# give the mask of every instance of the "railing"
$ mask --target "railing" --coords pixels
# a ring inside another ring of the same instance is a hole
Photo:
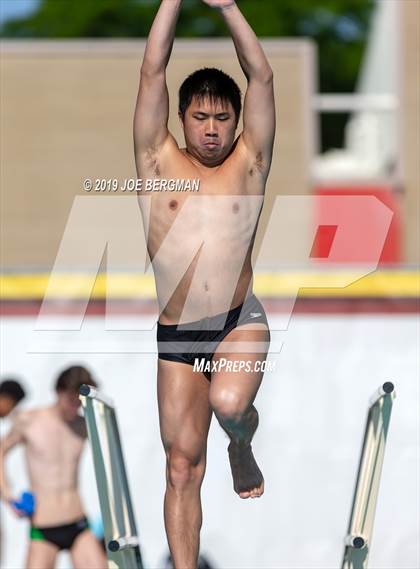
[[[345,547],[342,565],[342,569],[366,569],[373,531],[373,526],[384,456],[386,442],[392,407],[395,396],[394,385],[390,382],[385,382],[373,396],[370,401],[362,448],[347,535],[345,539]]]
[[[92,450],[98,493],[104,528],[105,539],[110,568],[129,569],[143,569],[138,537],[125,466],[121,443],[113,401],[90,386],[82,385],[79,392],[83,407]]]
[[[391,94],[359,94],[355,93],[349,94],[320,94],[313,97],[312,102],[312,107],[315,111],[326,113],[349,112],[394,112],[398,110],[399,106],[399,102],[397,97]]]
[[[99,498],[104,525],[104,529],[110,567],[122,569],[143,569],[141,555],[121,444],[113,402],[95,389],[84,384],[80,389],[80,394],[86,419],[89,438],[91,443]],[[373,531],[373,526],[384,456],[386,442],[395,391],[392,382],[385,382],[370,400],[350,519],[345,544],[342,569],[366,569]]]

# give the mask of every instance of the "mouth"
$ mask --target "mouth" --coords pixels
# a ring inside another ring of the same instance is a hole
[[[204,144],[205,147],[210,148],[210,149],[215,148],[219,146],[219,144],[215,142],[208,142]]]

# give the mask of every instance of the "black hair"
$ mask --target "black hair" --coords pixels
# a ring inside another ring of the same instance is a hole
[[[81,385],[85,384],[97,387],[97,384],[92,377],[89,371],[85,368],[81,366],[71,366],[63,371],[58,377],[56,383],[55,388],[57,392],[67,391],[78,392]]]
[[[5,380],[0,383],[0,395],[5,395],[13,399],[17,403],[21,401],[25,396],[26,394],[23,388],[19,382],[9,379],[11,380]]]
[[[241,92],[237,84],[231,77],[221,70],[214,68],[203,68],[196,71],[187,77],[182,84],[179,90],[179,112],[183,119],[187,110],[194,96],[200,100],[208,98],[212,101],[217,101],[230,102],[235,112],[236,120],[236,124],[238,123],[242,107]]]

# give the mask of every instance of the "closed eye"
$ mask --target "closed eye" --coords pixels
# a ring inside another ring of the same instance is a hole
[[[216,119],[220,121],[224,121],[229,120],[230,116],[228,115],[216,115]],[[207,119],[208,117],[207,115],[203,115],[199,114],[201,115],[193,115],[196,120],[198,120],[202,121]]]

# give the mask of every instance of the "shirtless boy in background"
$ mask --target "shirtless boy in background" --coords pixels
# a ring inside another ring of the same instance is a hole
[[[248,82],[244,103],[242,134],[235,138],[242,105],[240,91],[234,80],[218,69],[201,69],[189,76],[181,86],[179,94],[179,117],[184,131],[186,148],[181,149],[168,129],[169,97],[166,81],[166,68],[170,58],[182,0],[162,0],[150,32],[141,68],[140,84],[134,120],[135,159],[139,178],[186,179],[201,180],[198,194],[154,192],[151,198],[140,198],[148,248],[154,271],[160,311],[157,334],[158,344],[158,397],[161,435],[167,459],[167,480],[164,509],[169,546],[176,569],[196,569],[202,516],[200,491],[205,471],[208,430],[213,412],[230,439],[228,451],[235,490],[241,498],[259,497],[263,493],[264,479],[252,453],[251,442],[258,424],[258,414],[253,404],[263,376],[259,366],[266,358],[270,336],[264,309],[252,291],[253,276],[251,254],[271,162],[275,130],[275,111],[272,70],[255,34],[233,0],[202,0],[208,5],[219,10],[232,37],[240,64]],[[233,367],[205,373],[197,372],[193,367],[197,356],[215,364],[225,357]],[[238,371],[241,361],[251,363],[251,371]],[[245,342],[256,350],[242,349],[238,345]],[[226,346],[237,342],[238,349],[232,352]],[[178,214],[183,222],[177,224]]]
[[[52,569],[55,565],[57,555],[60,550],[69,550],[74,569],[105,569],[107,565],[106,557],[98,541],[90,530],[85,516],[78,489],[78,468],[87,433],[84,418],[79,415],[80,402],[78,392],[80,384],[96,385],[89,372],[81,366],[73,366],[62,372],[56,382],[57,399],[53,405],[43,408],[22,411],[16,417],[9,432],[0,442],[0,494],[2,499],[19,515],[12,503],[16,498],[6,476],[5,467],[5,455],[18,444],[24,445],[31,492],[35,498],[35,509],[30,521],[30,539],[26,564],[27,569]]]

